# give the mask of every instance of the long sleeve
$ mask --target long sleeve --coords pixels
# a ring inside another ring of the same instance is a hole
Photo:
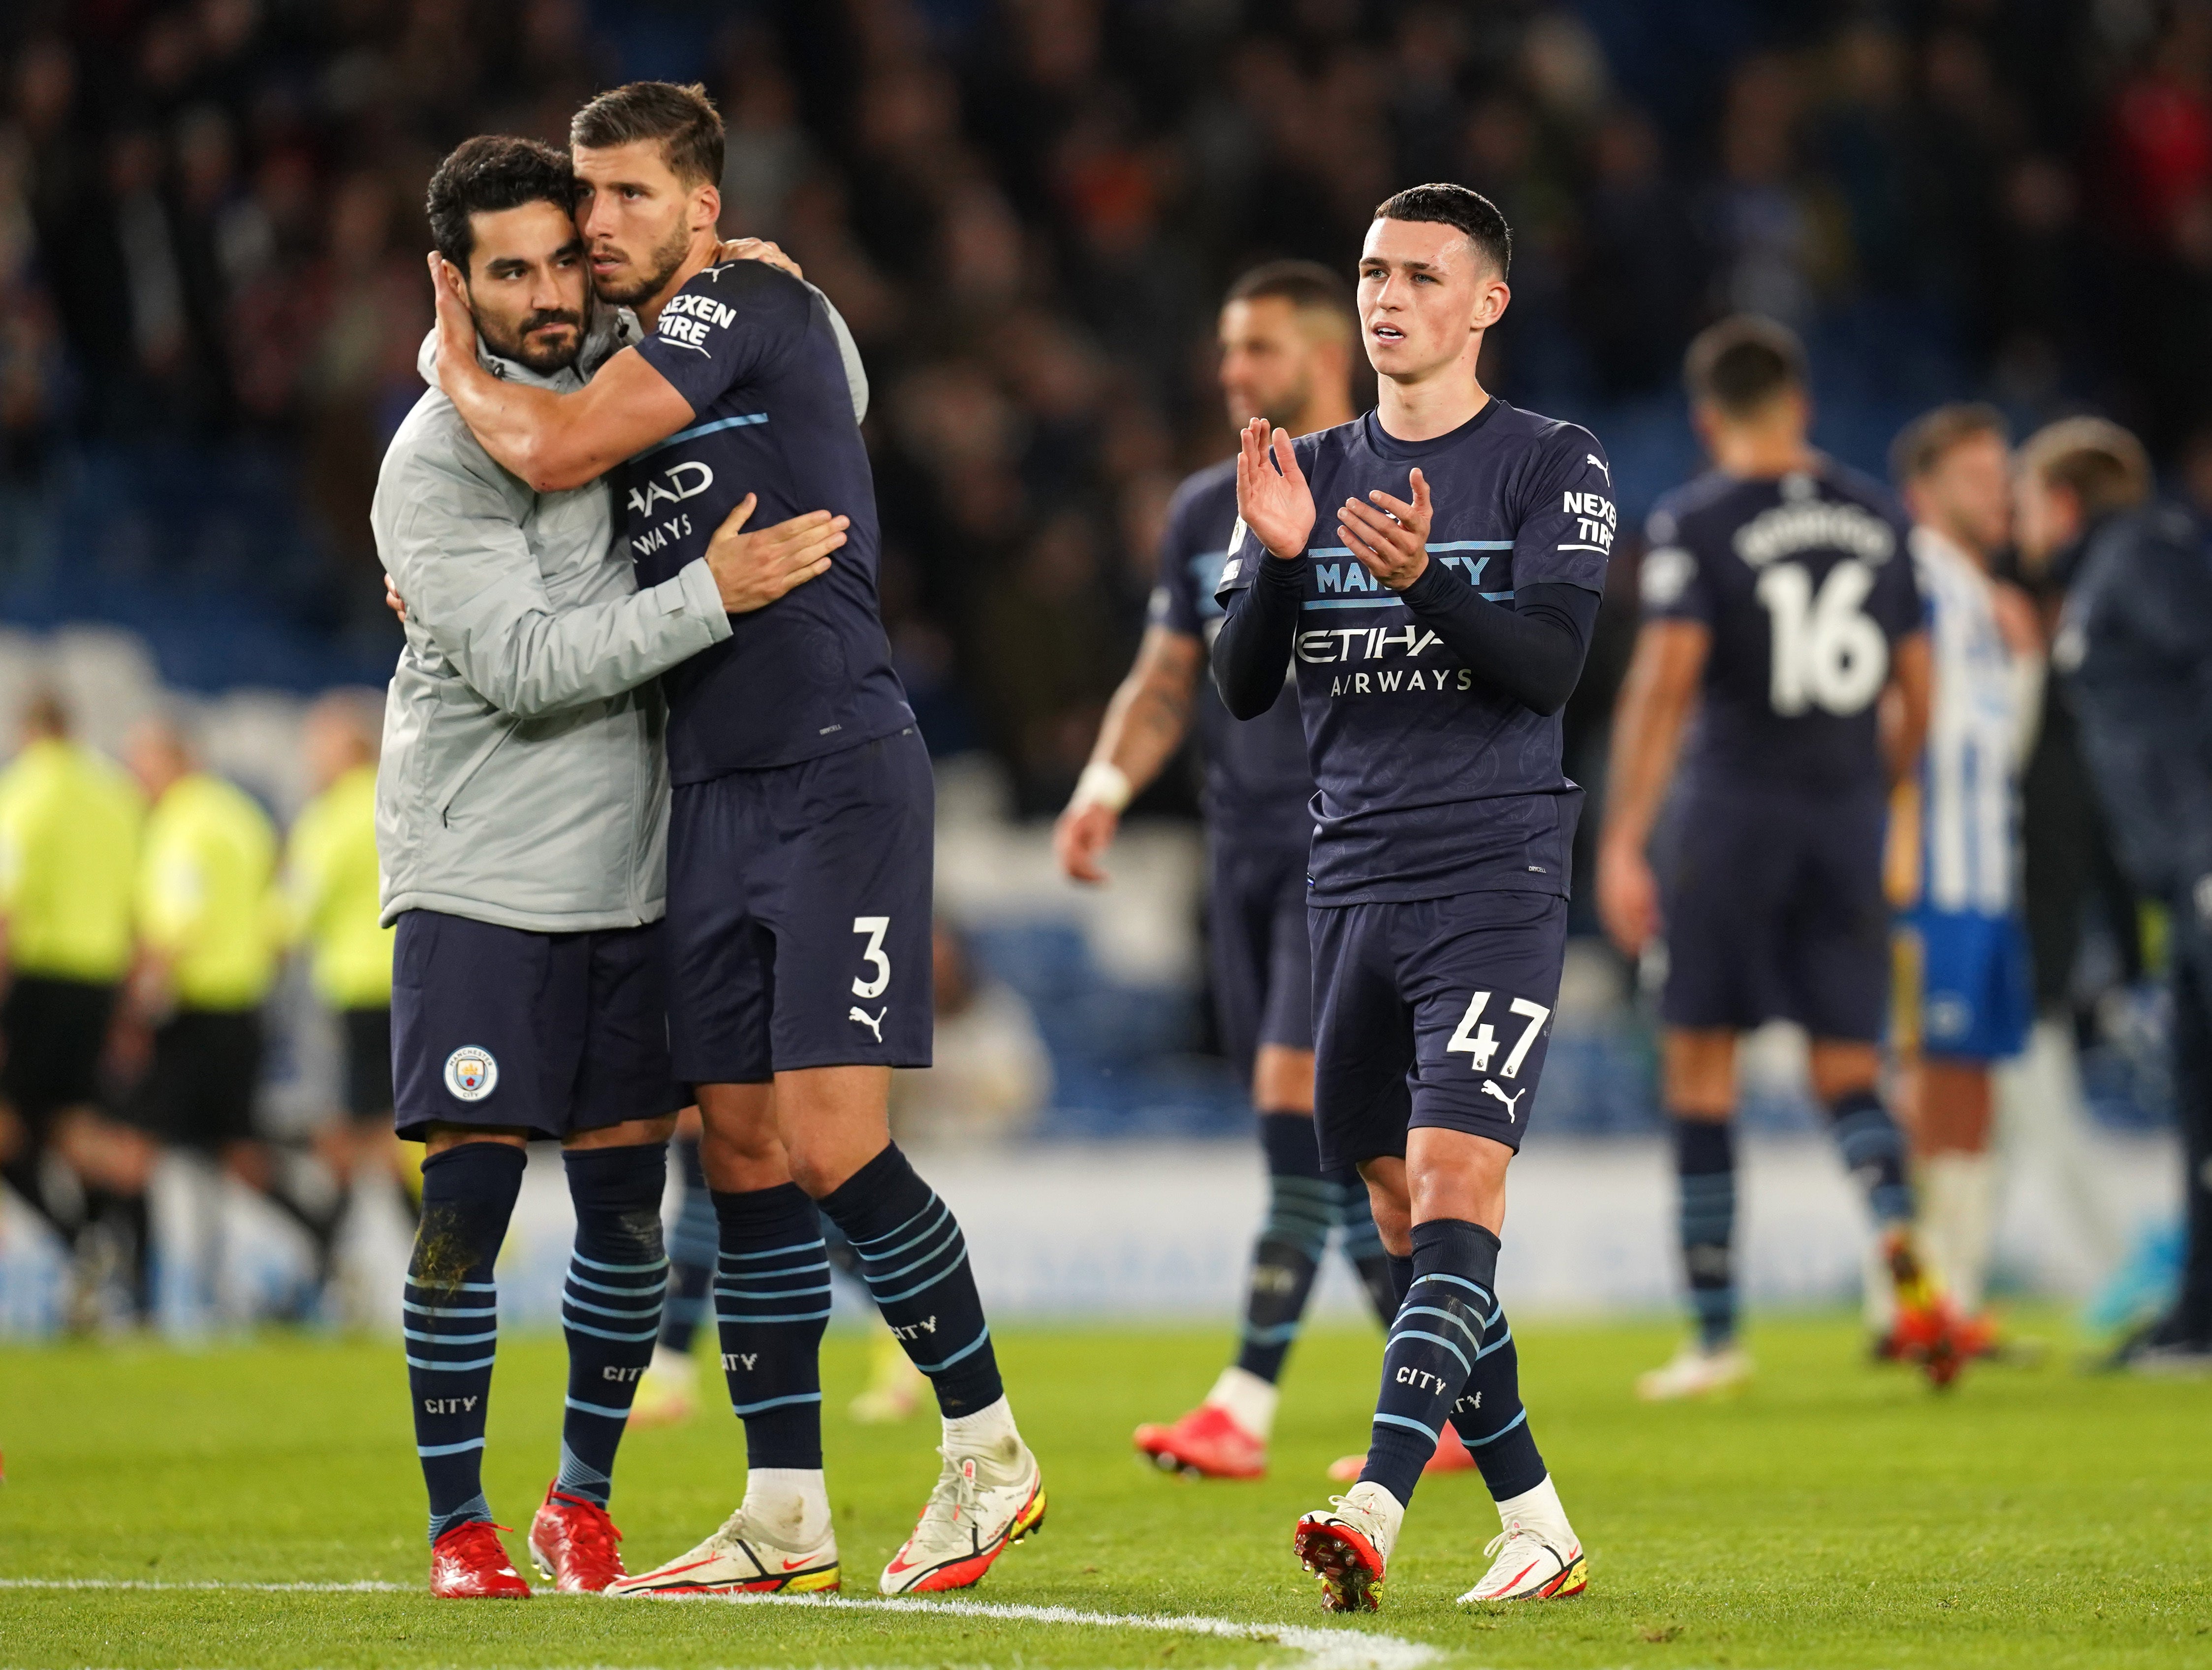
[[[1431,562],[1421,576],[1400,594],[1410,613],[1480,679],[1540,714],[1550,715],[1563,707],[1578,682],[1599,609],[1601,595],[1577,584],[1552,582],[1521,588],[1511,609],[1488,600],[1440,563]]]
[[[1251,582],[1231,593],[1212,653],[1212,667],[1224,704],[1237,719],[1249,720],[1267,712],[1279,698],[1289,666],[1303,590],[1303,564],[1261,555]]]
[[[702,558],[660,585],[623,597],[556,613],[509,494],[455,453],[425,446],[379,492],[397,506],[379,542],[380,556],[408,606],[410,625],[428,636],[475,692],[495,707],[520,718],[533,718],[627,692],[731,635],[713,573]]]

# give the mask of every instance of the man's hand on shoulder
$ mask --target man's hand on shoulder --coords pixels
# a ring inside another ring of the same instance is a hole
[[[1270,425],[1265,418],[1254,418],[1241,433],[1237,475],[1237,497],[1239,516],[1270,555],[1290,562],[1302,558],[1317,515],[1310,490],[1297,461],[1289,432]]]
[[[1369,493],[1370,504],[1348,498],[1340,510],[1337,531],[1355,558],[1390,591],[1404,591],[1427,570],[1426,538],[1433,524],[1433,506],[1425,476],[1417,466],[1410,472],[1410,504],[1378,491]]]
[[[748,237],[721,241],[714,258],[714,265],[748,260],[759,262],[775,268],[804,283],[805,276],[800,265],[772,241]]]
[[[831,552],[846,543],[850,518],[821,510],[804,514],[772,527],[748,533],[742,530],[757,503],[757,495],[749,493],[732,510],[713,535],[705,555],[716,582],[726,612],[734,615],[758,610],[829,570]]]
[[[450,389],[449,371],[464,371],[477,366],[477,333],[475,320],[462,288],[459,272],[434,249],[427,259],[433,286],[438,346],[437,359],[441,381]]]

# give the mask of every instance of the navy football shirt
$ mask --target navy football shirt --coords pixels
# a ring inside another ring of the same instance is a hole
[[[1539,714],[1466,668],[1334,539],[1338,506],[1376,489],[1410,501],[1409,470],[1421,467],[1433,498],[1429,552],[1488,599],[1510,607],[1518,588],[1561,582],[1601,592],[1617,521],[1605,454],[1588,430],[1514,408],[1494,397],[1469,422],[1443,436],[1413,443],[1388,436],[1375,413],[1293,442],[1319,512],[1303,563],[1304,595],[1292,655],[1316,787],[1310,897],[1317,905],[1411,900],[1490,889],[1567,893],[1570,852],[1583,791],[1563,774],[1561,716]],[[1240,524],[1217,590],[1223,595],[1251,584],[1265,550]]]
[[[1878,704],[1899,640],[1922,628],[1922,606],[1906,541],[1910,524],[1887,491],[1870,478],[1825,460],[1814,471],[1754,480],[1711,472],[1661,499],[1650,515],[1641,590],[1647,619],[1697,620],[1711,631],[1698,726],[1686,763],[1701,787],[1775,787],[1825,794],[1884,791],[1887,774],[1878,737]]]
[[[623,466],[629,533],[641,586],[659,582],[704,552],[714,530],[749,491],[759,496],[747,528],[761,530],[802,513],[824,509],[852,518],[845,545],[832,553],[830,570],[762,609],[732,618],[732,637],[662,676],[671,710],[668,748],[673,782],[697,782],[737,769],[787,765],[858,745],[914,723],[880,619],[877,585],[879,535],[872,482],[842,345],[825,301],[813,289],[761,262],[742,261],[705,268],[678,290],[638,350],[692,405],[694,422]]]
[[[1311,835],[1309,806],[1314,788],[1297,698],[1289,682],[1273,708],[1255,720],[1240,722],[1227,711],[1208,668],[1200,678],[1198,721],[1206,766],[1205,810],[1218,833],[1236,843],[1306,847]],[[1208,649],[1224,611],[1212,594],[1237,521],[1234,457],[1191,475],[1179,488],[1170,505],[1161,550],[1159,582],[1152,600],[1152,619],[1171,631],[1199,638]]]

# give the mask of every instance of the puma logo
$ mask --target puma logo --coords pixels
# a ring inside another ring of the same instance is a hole
[[[1486,1079],[1481,1088],[1484,1093],[1504,1104],[1507,1107],[1510,1122],[1517,1119],[1517,1101],[1527,1094],[1527,1087],[1510,1096],[1503,1092],[1494,1081]]]
[[[1608,466],[1595,454],[1586,454],[1586,462],[1600,469],[1606,476],[1608,485],[1610,485],[1610,474]]]
[[[857,1005],[848,1009],[848,1020],[867,1026],[879,1045],[883,1042],[881,1027],[889,1012],[887,1004],[880,1015],[871,1016]]]

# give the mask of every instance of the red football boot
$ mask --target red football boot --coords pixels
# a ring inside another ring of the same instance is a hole
[[[1472,1470],[1477,1465],[1454,1428],[1447,1423],[1437,1448],[1423,1467],[1423,1476]],[[1364,1452],[1343,1457],[1332,1463],[1328,1470],[1328,1476],[1336,1482],[1349,1483],[1358,1480],[1367,1460]]]
[[[541,1574],[561,1593],[599,1593],[627,1575],[617,1545],[622,1536],[604,1508],[582,1498],[562,1493],[550,1484],[545,1498],[534,1516],[528,1536],[528,1552]]]
[[[1150,1423],[1139,1426],[1133,1435],[1136,1448],[1152,1458],[1164,1471],[1180,1472],[1206,1478],[1249,1479],[1264,1477],[1267,1461],[1267,1445],[1242,1428],[1227,1411],[1214,1405],[1202,1405],[1169,1426]]]
[[[1891,1339],[1896,1359],[1919,1366],[1935,1387],[1947,1388],[1962,1371],[1976,1342],[1949,1301],[1922,1265],[1908,1232],[1898,1229],[1887,1237],[1883,1250],[1895,1283],[1898,1309]]]
[[[434,1598],[527,1599],[532,1592],[513,1565],[496,1533],[508,1528],[482,1521],[470,1521],[448,1529],[434,1543],[429,1590]]]

